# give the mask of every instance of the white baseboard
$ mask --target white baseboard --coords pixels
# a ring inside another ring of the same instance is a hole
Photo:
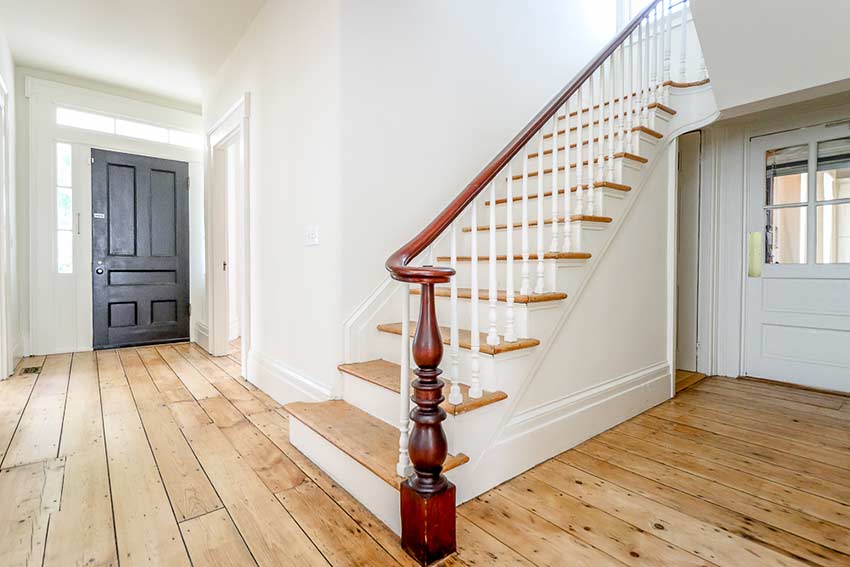
[[[254,384],[281,404],[299,401],[317,402],[327,400],[332,397],[331,389],[326,385],[309,378],[297,370],[267,355],[257,352],[253,349],[247,353],[248,367],[248,380]]]
[[[458,485],[460,501],[466,501],[558,454],[570,449],[584,441],[670,398],[672,375],[669,363],[663,362],[614,379],[589,389],[523,412],[513,417],[500,438],[464,476],[464,482]]]
[[[204,323],[200,322],[196,322],[194,326],[195,335],[194,340],[198,345],[202,347],[205,351],[210,352],[209,335],[209,331],[208,326]]]

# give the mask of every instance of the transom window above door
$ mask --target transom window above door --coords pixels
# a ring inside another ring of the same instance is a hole
[[[770,264],[823,264],[850,263],[850,136],[832,140],[796,145],[768,150],[765,155],[765,192],[764,207],[765,229],[765,263]]]

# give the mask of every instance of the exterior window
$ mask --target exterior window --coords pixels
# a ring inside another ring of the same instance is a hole
[[[70,144],[64,143],[56,143],[56,248],[57,272],[61,274],[73,274],[73,212],[72,189],[72,148]]]
[[[56,123],[60,125],[65,126],[102,132],[113,134],[115,133],[115,119],[108,116],[80,111],[66,108],[58,107],[56,113]]]
[[[771,150],[766,153],[765,216],[765,259],[767,264],[807,264],[807,242],[808,230],[807,226],[808,194],[808,145],[796,146]]]
[[[818,143],[816,190],[817,206],[817,264],[841,263],[850,263],[850,137]]]
[[[139,122],[117,119],[116,122],[116,134],[161,143],[168,143],[169,133],[167,129]]]
[[[202,148],[202,137],[198,134],[136,121],[128,120],[105,115],[81,111],[57,106],[56,113],[56,121],[57,125],[100,132],[182,147],[197,148]]]

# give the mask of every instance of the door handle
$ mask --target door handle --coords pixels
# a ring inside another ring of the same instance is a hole
[[[764,248],[762,232],[750,232],[748,235],[747,250],[748,248],[748,277],[755,278],[760,278],[762,274],[763,256]]]
[[[102,267],[98,267],[95,271],[95,272],[97,275],[101,275],[104,273],[104,269]]]

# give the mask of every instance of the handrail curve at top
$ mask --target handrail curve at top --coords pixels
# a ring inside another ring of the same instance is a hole
[[[436,240],[496,176],[526,145],[534,136],[577,91],[632,33],[662,0],[654,0],[643,10],[600,51],[513,139],[465,188],[434,220],[412,239],[390,256],[384,265],[394,279],[405,283],[422,284],[448,283],[456,271],[452,268],[432,266],[413,266],[407,265]]]

